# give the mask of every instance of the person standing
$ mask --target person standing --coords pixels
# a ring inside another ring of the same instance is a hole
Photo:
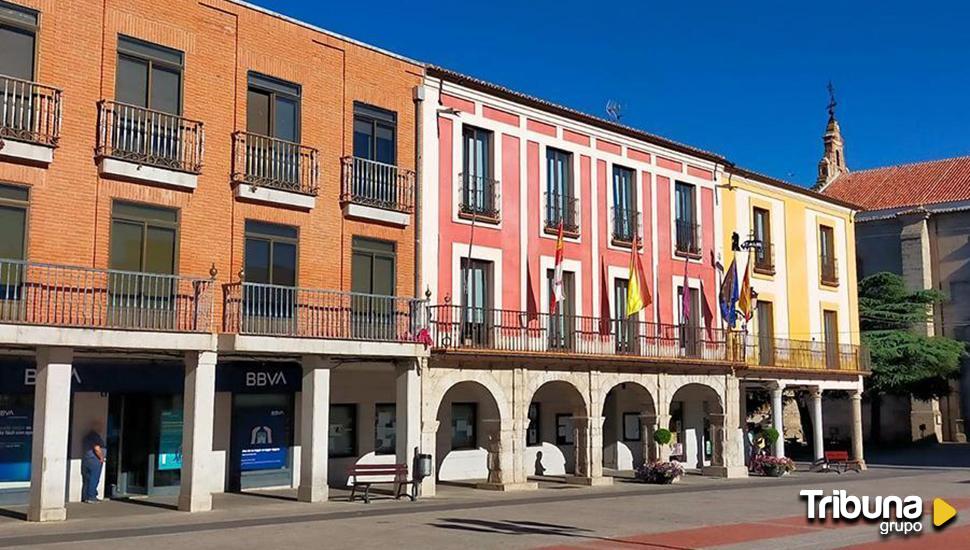
[[[105,450],[104,441],[95,425],[83,439],[82,476],[82,502],[89,503],[99,502],[98,495],[98,488],[105,459]]]

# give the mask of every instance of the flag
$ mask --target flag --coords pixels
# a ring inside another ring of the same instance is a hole
[[[627,317],[633,316],[645,308],[653,302],[648,288],[641,257],[638,250],[639,246],[638,236],[635,236],[631,249],[629,268],[626,311]]]
[[[555,260],[553,284],[550,308],[549,313],[553,314],[556,312],[558,304],[564,300],[563,279],[563,258],[564,252],[563,229],[563,224],[560,220],[556,245]]]
[[[725,274],[720,290],[720,308],[723,319],[727,322],[729,328],[734,328],[737,318],[737,312],[736,307],[739,297],[739,289],[736,259],[732,258],[732,262]]]
[[[600,290],[600,316],[598,329],[600,336],[609,336],[611,333],[613,311],[610,306],[610,288],[605,261],[601,257]]]
[[[682,298],[681,309],[683,324],[689,324],[691,306],[690,289],[688,282],[688,263],[685,259],[684,264],[685,269],[684,269],[682,293]]]
[[[745,321],[750,320],[752,315],[752,291],[750,283],[750,257],[749,257],[741,284],[738,302],[738,308],[742,314]]]

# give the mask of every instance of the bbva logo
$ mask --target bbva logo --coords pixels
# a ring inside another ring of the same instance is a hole
[[[283,385],[288,384],[283,371],[277,371],[275,372],[246,372],[245,381],[245,385],[248,387],[261,387]]]

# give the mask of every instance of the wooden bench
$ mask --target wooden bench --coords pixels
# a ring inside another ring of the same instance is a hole
[[[818,466],[819,471],[835,472],[839,474],[843,473],[851,469],[857,472],[861,472],[861,469],[856,461],[850,460],[848,451],[824,451],[823,457]]]
[[[406,495],[411,501],[416,501],[417,486],[418,482],[414,480],[408,480],[408,472],[406,464],[355,464],[349,468],[348,472],[352,488],[350,499],[351,503],[356,499],[358,489],[363,489],[363,498],[365,503],[369,503],[369,491],[371,486],[377,484],[392,484],[394,488],[394,496],[396,500]],[[404,492],[407,487],[411,491]]]

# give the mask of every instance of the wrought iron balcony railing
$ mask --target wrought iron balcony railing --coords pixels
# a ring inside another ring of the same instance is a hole
[[[271,188],[308,195],[317,196],[319,171],[318,164],[318,151],[310,147],[279,139],[246,132],[234,132],[233,137],[233,182]]]
[[[820,257],[820,278],[822,283],[831,286],[836,286],[839,284],[838,265],[837,258],[831,255],[821,254]]]
[[[870,357],[866,346],[815,341],[792,340],[754,335],[746,335],[745,340],[745,355],[747,364],[752,367],[759,367],[812,370],[833,370],[857,372],[868,372],[870,368]]]
[[[67,327],[202,333],[212,331],[213,300],[212,295],[213,279],[173,275],[98,269],[10,260],[0,260],[0,323]]]
[[[773,275],[776,273],[775,266],[775,253],[773,243],[767,242],[761,242],[761,248],[754,251],[754,271],[766,275]]]
[[[414,171],[367,159],[348,156],[342,158],[343,180],[341,198],[342,202],[354,203],[389,210],[407,213],[413,212],[415,175]]]
[[[327,339],[398,342],[415,342],[426,325],[426,302],[418,299],[244,282],[224,285],[224,328],[226,332],[251,335],[265,335]]]
[[[701,236],[702,234],[700,225],[688,220],[675,220],[675,255],[699,258],[702,254]]]
[[[491,178],[478,175],[460,173],[461,183],[459,209],[459,216],[466,218],[473,218],[491,222],[498,222],[500,218],[501,200],[499,182]]]
[[[204,136],[203,123],[171,114],[108,100],[98,102],[97,156],[129,161],[144,165],[197,174],[201,172],[204,150]]]
[[[557,193],[545,192],[546,206],[545,231],[551,233],[557,232],[561,223],[562,225],[564,234],[572,236],[578,236],[580,231],[579,220],[579,202],[578,198],[571,196]]]
[[[614,243],[627,244],[631,244],[634,240],[634,238],[640,235],[642,230],[641,225],[641,213],[632,208],[617,207],[615,206],[611,208],[612,220],[612,239]]]
[[[10,139],[54,147],[58,145],[62,115],[62,92],[58,89],[48,86],[0,74],[0,138]]]
[[[458,305],[437,305],[429,307],[429,325],[433,348],[440,350],[493,351],[515,354],[537,354],[595,356],[625,356],[658,359],[679,359],[686,358],[717,362],[743,362],[740,345],[735,345],[727,332],[716,328],[692,327],[643,322],[633,319],[616,319],[571,315],[561,315],[511,310],[465,307]]]

